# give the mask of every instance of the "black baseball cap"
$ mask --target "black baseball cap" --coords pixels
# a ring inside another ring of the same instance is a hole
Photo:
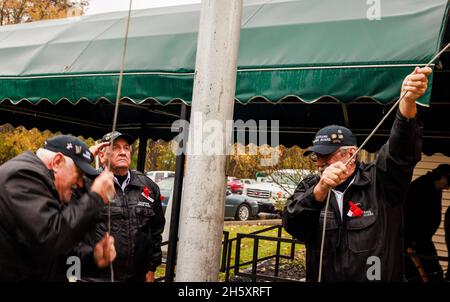
[[[130,145],[132,145],[136,139],[131,136],[131,135],[124,133],[122,133],[118,131],[114,131],[106,134],[103,136],[101,141],[104,142],[109,142],[111,139],[111,137],[113,141],[119,138],[121,138],[125,139],[128,143]]]
[[[313,142],[313,146],[309,148],[302,154],[306,156],[313,152],[320,155],[326,155],[330,154],[334,152],[341,147],[346,146],[357,146],[357,142],[355,137],[353,133],[347,128],[342,126],[335,125],[331,125],[323,128],[318,131],[315,135]]]
[[[93,160],[93,156],[89,149],[87,145],[79,139],[73,136],[69,135],[57,135],[45,141],[43,148],[55,152],[59,152],[66,156],[71,158],[74,161],[75,165],[87,175],[90,176],[98,176],[99,174],[91,165]]]

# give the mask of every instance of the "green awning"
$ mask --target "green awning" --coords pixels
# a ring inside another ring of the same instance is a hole
[[[272,103],[293,95],[303,102],[312,102],[326,95],[346,104],[363,96],[370,97],[383,104],[390,102],[398,96],[402,79],[417,65],[422,65],[429,61],[440,48],[449,4],[448,0],[409,0],[381,1],[380,20],[368,20],[367,15],[375,9],[362,0],[306,0],[300,1],[284,0],[266,1],[246,1],[243,13],[238,69],[236,100],[246,104],[256,97],[263,97]],[[118,76],[127,12],[116,12],[104,14],[0,27],[0,101],[9,100],[16,103],[26,99],[33,104],[45,99],[55,104],[64,98],[74,104],[82,100],[96,102],[103,97],[114,103],[117,88]],[[177,99],[191,104],[200,4],[175,7],[157,8],[133,11],[125,67],[122,95],[137,103],[151,99],[163,105]],[[430,92],[421,99],[422,104],[428,104]]]

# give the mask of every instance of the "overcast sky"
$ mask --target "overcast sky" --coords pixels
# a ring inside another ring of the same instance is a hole
[[[85,14],[94,14],[107,12],[124,10],[128,10],[129,4],[129,0],[90,0],[90,4]],[[133,0],[132,9],[140,9],[152,7],[170,6],[183,4],[200,3],[202,0]]]

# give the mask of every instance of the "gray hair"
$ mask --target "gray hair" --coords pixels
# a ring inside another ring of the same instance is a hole
[[[49,164],[57,153],[53,151],[42,148],[39,148],[36,152],[37,157],[41,159],[45,164]],[[69,163],[74,164],[75,164],[73,160],[71,158],[64,155],[65,159],[68,160]]]
[[[357,147],[355,146],[343,146],[338,149],[341,153],[341,154],[345,154],[349,149],[356,148],[357,150]],[[359,161],[359,154],[355,154],[357,155],[354,158],[355,162]]]

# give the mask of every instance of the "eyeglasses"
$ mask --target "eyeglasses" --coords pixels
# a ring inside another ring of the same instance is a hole
[[[310,159],[314,162],[316,162],[320,161],[326,163],[327,165],[329,161],[334,157],[336,153],[340,151],[340,149],[337,149],[336,151],[327,155],[321,155],[314,153],[313,152],[310,156]]]

